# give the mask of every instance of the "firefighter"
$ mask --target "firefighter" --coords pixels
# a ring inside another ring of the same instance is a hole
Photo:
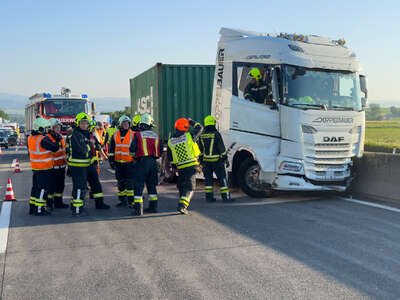
[[[264,103],[267,99],[268,93],[268,87],[266,83],[262,80],[262,76],[261,72],[259,68],[252,68],[249,72],[248,74],[251,79],[251,80],[247,85],[245,88],[244,94],[244,98],[252,102],[260,103]]]
[[[118,126],[117,122],[113,120],[111,123],[111,126],[106,130],[109,138],[108,139],[108,144],[110,144],[113,136],[116,131],[118,130],[117,126]]]
[[[221,197],[224,202],[230,202],[231,199],[228,187],[225,165],[227,162],[227,152],[222,137],[216,128],[216,120],[213,116],[209,115],[204,118],[204,129],[200,136],[199,143],[199,147],[201,152],[200,159],[205,180],[205,197],[207,202],[215,202],[216,200],[213,193],[213,174],[215,173],[219,182]]]
[[[147,191],[149,196],[149,205],[145,212],[155,213],[157,212],[158,204],[157,186],[158,182],[158,168],[156,160],[160,157],[162,149],[162,145],[158,136],[152,129],[154,125],[154,120],[147,112],[146,114],[141,115],[140,122],[138,126],[139,131],[135,132],[133,143],[133,150],[134,156],[137,162],[136,165],[134,192],[134,215],[143,215],[143,195],[144,185],[146,184]]]
[[[30,207],[29,214],[34,214],[40,216],[49,214],[49,208],[47,208],[52,181],[53,163],[53,155],[59,148],[59,137],[56,137],[54,142],[47,136],[45,136],[46,128],[50,125],[48,121],[40,117],[34,120],[33,125],[33,129],[30,136],[28,138],[28,147],[31,166],[33,172],[33,176],[31,194],[29,204]]]
[[[132,121],[132,125],[131,129],[136,132],[140,130],[139,129],[138,127],[141,120],[141,116],[142,115],[138,114],[134,116]]]
[[[105,129],[104,128],[103,123],[99,121],[95,122],[94,123],[96,124],[94,130],[93,128],[93,133],[95,137],[100,145],[101,146],[97,156],[99,160],[99,163],[102,164],[103,162],[103,157],[105,160],[106,156],[106,144],[108,140],[108,135]]]
[[[196,142],[201,134],[202,128],[201,124],[189,119],[181,118],[176,120],[175,125],[176,130],[173,136],[168,141],[168,148],[167,156],[173,166],[177,168],[178,172],[177,187],[179,191],[179,197],[178,211],[182,214],[189,214],[187,209],[194,192],[196,183],[195,178],[196,171],[199,164],[198,159],[200,152],[199,148]],[[192,133],[189,132],[190,126],[194,127]]]
[[[124,115],[119,118],[119,130],[114,135],[110,143],[109,162],[112,169],[115,169],[115,174],[118,186],[118,196],[119,202],[116,206],[120,207],[127,206],[127,203],[132,204],[133,202],[134,191],[133,176],[134,178],[135,164],[133,154],[133,147],[132,145],[134,133],[130,128],[131,124],[131,120],[128,116]]]
[[[88,182],[93,195],[96,209],[109,209],[110,207],[104,203],[104,197],[96,168],[96,151],[100,151],[100,145],[89,130],[89,127],[91,119],[85,112],[80,112],[75,119],[76,127],[70,137],[67,162],[72,178],[73,186],[71,208],[74,215],[81,214],[84,206],[84,201],[87,189],[87,184]]]
[[[65,141],[60,133],[61,129],[61,123],[58,119],[52,118],[49,121],[51,127],[49,132],[47,135],[55,144],[58,140],[59,147],[58,151],[53,154],[53,161],[54,159],[53,168],[53,176],[52,193],[51,197],[55,208],[67,208],[70,206],[63,203],[63,198],[62,200],[65,184],[65,179],[66,157],[66,145]]]

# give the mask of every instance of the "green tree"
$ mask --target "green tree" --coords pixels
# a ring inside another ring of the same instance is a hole
[[[131,110],[129,106],[128,106],[124,108],[124,110],[117,111],[111,112],[102,112],[102,114],[106,114],[110,115],[111,119],[114,121],[118,121],[119,117],[123,115],[127,115],[127,116],[131,117]]]
[[[390,109],[391,114],[395,117],[396,116],[400,113],[400,109],[394,106],[391,106]]]
[[[370,104],[369,108],[366,112],[366,116],[367,120],[378,120],[382,117],[381,114],[381,108],[379,104]]]
[[[8,114],[4,111],[0,109],[0,118],[2,118],[4,120],[9,120],[9,118]]]

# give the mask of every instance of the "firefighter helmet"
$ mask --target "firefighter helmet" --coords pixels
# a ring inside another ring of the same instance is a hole
[[[185,118],[180,118],[176,120],[175,124],[175,128],[180,131],[184,131],[185,132],[189,130],[190,126],[189,120]]]
[[[211,116],[213,115],[209,115],[205,117],[204,122],[204,126],[214,126],[216,125],[216,121],[215,117]]]

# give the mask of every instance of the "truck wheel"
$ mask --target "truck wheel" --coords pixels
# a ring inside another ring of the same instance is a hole
[[[164,182],[171,183],[175,182],[176,180],[176,175],[175,171],[172,167],[170,162],[168,159],[167,155],[164,153],[161,158],[161,174],[160,174]]]
[[[263,198],[271,196],[271,189],[265,184],[261,183],[259,179],[260,167],[258,163],[252,159],[249,158],[242,163],[239,168],[237,177],[239,185],[244,193],[251,197],[258,198]]]

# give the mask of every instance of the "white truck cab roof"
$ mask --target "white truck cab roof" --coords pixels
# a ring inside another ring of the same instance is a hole
[[[275,64],[285,64],[312,68],[336,70],[355,72],[360,72],[360,65],[356,55],[344,46],[345,40],[332,40],[328,38],[312,35],[281,34],[273,36],[269,34],[249,31],[221,28],[220,33],[219,49],[224,48],[224,57],[225,61],[234,61]]]

